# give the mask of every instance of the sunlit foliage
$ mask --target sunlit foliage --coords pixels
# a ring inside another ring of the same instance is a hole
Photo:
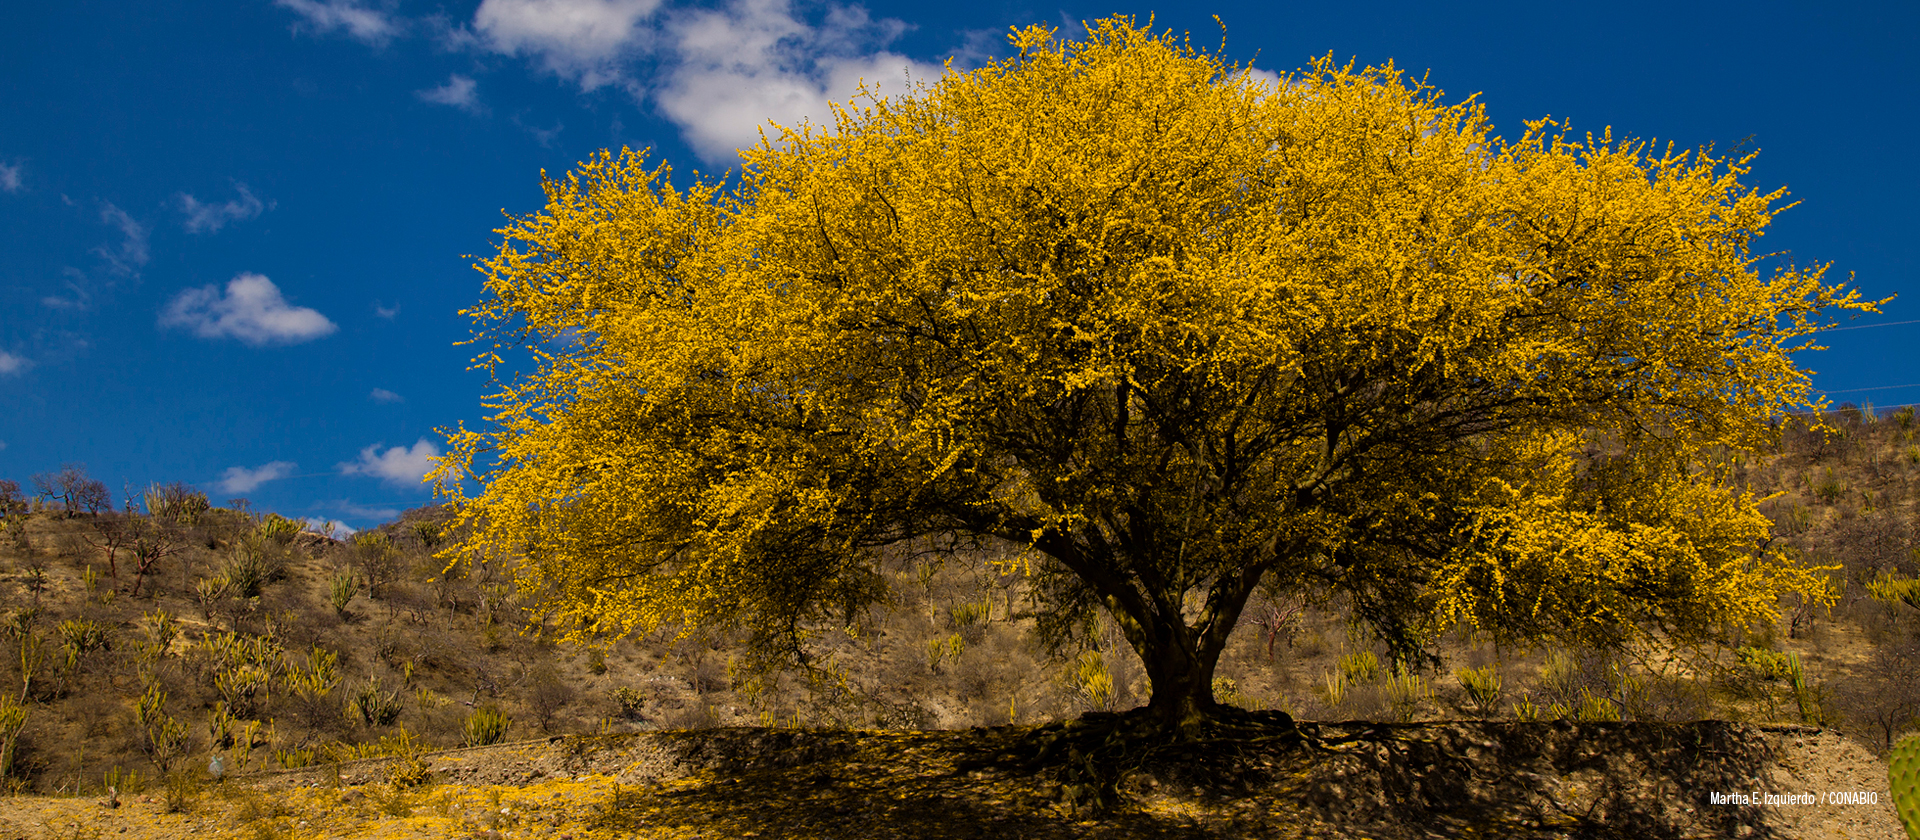
[[[1516,140],[1493,136],[1478,102],[1452,103],[1393,69],[1318,64],[1275,82],[1117,18],[1070,42],[1037,27],[1015,33],[1016,56],[892,100],[856,99],[827,127],[782,129],[732,178],[677,185],[639,152],[604,153],[546,185],[547,209],[508,226],[474,317],[499,383],[489,429],[455,431],[439,475],[469,535],[443,557],[515,564],[523,588],[571,626],[604,632],[718,622],[752,628],[766,656],[800,655],[809,632],[842,624],[884,594],[876,550],[909,538],[948,534],[1020,545],[1056,630],[1104,607],[1145,662],[1156,710],[1186,721],[1214,709],[1212,667],[1255,588],[1345,599],[1404,666],[1421,665],[1437,634],[1458,625],[1506,639],[1555,637],[1596,644],[1695,640],[1769,616],[1784,591],[1822,597],[1819,578],[1767,546],[1768,523],[1701,453],[1761,447],[1781,413],[1808,403],[1808,378],[1789,358],[1837,310],[1873,308],[1816,267],[1762,266],[1752,249],[1783,197],[1742,185],[1750,158],[1681,152],[1531,122]],[[530,372],[498,353],[530,348]]]

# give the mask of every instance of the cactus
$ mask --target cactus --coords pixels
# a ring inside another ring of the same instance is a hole
[[[1084,651],[1077,661],[1073,678],[1075,687],[1088,706],[1099,711],[1113,711],[1116,700],[1114,680],[1104,661],[1100,651]]]
[[[401,712],[397,692],[383,692],[379,676],[372,676],[349,696],[344,712],[349,721],[372,727],[390,725]]]
[[[478,708],[470,713],[465,723],[463,746],[485,746],[495,744],[503,741],[512,721],[496,707],[489,705]]]
[[[1916,609],[1920,609],[1920,579],[1906,578],[1896,573],[1883,573],[1880,577],[1867,583],[1866,587],[1873,598],[1891,608],[1898,604],[1903,603]]]
[[[1891,753],[1889,768],[1890,791],[1900,818],[1910,840],[1920,840],[1920,735],[1910,735],[1900,741]]]
[[[1457,671],[1456,675],[1470,700],[1481,717],[1490,717],[1499,710],[1502,689],[1500,676],[1496,667],[1490,665],[1480,669],[1464,669]]]
[[[147,509],[150,516],[166,519],[188,527],[197,524],[202,515],[212,508],[205,494],[185,484],[175,482],[164,485],[151,485],[144,494]]]
[[[329,592],[328,601],[338,615],[344,618],[349,614],[347,608],[358,591],[358,579],[353,573],[345,571],[334,571],[329,580]]]
[[[300,522],[286,518],[276,513],[269,513],[259,524],[256,528],[255,534],[282,545],[286,545],[291,542],[298,534],[302,527]]]
[[[1380,669],[1377,656],[1371,650],[1363,650],[1353,654],[1343,655],[1339,661],[1342,674],[1348,683],[1371,683],[1378,678]]]

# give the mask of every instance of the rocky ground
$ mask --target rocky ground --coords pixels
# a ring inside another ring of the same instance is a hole
[[[1300,724],[1303,740],[1251,730],[1185,747],[1142,748],[1097,737],[1106,721],[1093,716],[1065,725],[918,732],[728,729],[561,738],[420,755],[430,777],[409,786],[406,760],[384,759],[207,781],[202,788],[123,794],[116,808],[97,798],[0,798],[0,840],[19,838],[498,838],[995,838],[1637,838],[1904,838],[1887,793],[1886,763],[1831,729],[1718,723],[1645,724],[1469,722]],[[1761,804],[1711,804],[1713,793],[1761,797]],[[1867,804],[1835,804],[1838,791],[1866,791]],[[1765,804],[1768,796],[1803,795],[1810,801]]]

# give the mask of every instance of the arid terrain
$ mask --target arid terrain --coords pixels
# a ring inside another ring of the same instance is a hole
[[[1777,624],[1734,632],[1723,647],[1686,653],[1499,646],[1459,633],[1438,642],[1444,666],[1397,673],[1337,603],[1259,594],[1223,654],[1213,693],[1262,721],[1284,712],[1300,720],[1304,742],[1255,727],[1180,749],[1096,736],[1148,697],[1144,671],[1110,622],[1091,624],[1064,649],[1035,640],[1035,606],[1007,554],[951,553],[913,545],[886,559],[890,604],[815,635],[814,671],[749,679],[729,632],[661,632],[576,646],[497,568],[448,568],[434,553],[453,539],[444,508],[422,508],[368,532],[325,534],[175,485],[107,505],[104,491],[0,498],[0,775],[0,840],[15,837],[1076,837],[1901,837],[1887,794],[1885,749],[1920,724],[1920,610],[1901,594],[1920,570],[1920,450],[1913,416],[1846,409],[1830,417],[1831,429],[1786,428],[1777,453],[1727,462],[1731,478],[1754,488],[1784,544],[1831,569],[1832,605],[1783,603]],[[84,469],[34,482],[86,491]],[[1834,804],[1834,792],[1863,792],[1869,803]],[[1766,794],[1815,797],[1769,806]]]
[[[1830,731],[1796,726],[1747,727],[1724,724],[1438,722],[1400,725],[1305,724],[1306,744],[1257,737],[1218,741],[1128,761],[1108,810],[1077,807],[1064,791],[1062,766],[1033,767],[1031,746],[1068,728],[1007,727],[941,732],[774,730],[750,728],[557,738],[422,755],[430,777],[398,786],[405,759],[375,759],[316,769],[267,772],[206,783],[169,807],[166,791],[121,795],[118,808],[99,797],[21,797],[0,801],[0,838],[309,838],[704,837],[835,838],[1146,838],[1701,837],[1897,839],[1904,836],[1885,794],[1885,765],[1857,744]],[[1810,805],[1709,805],[1713,792],[1814,795]],[[1832,792],[1878,791],[1877,804],[1831,804]]]

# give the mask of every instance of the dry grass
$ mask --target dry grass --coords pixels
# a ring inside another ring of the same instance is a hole
[[[1095,627],[1081,648],[1049,653],[1034,644],[1024,581],[971,556],[903,553],[887,561],[893,607],[819,636],[819,650],[831,673],[783,674],[764,684],[738,683],[732,638],[658,634],[586,650],[553,644],[556,631],[519,603],[498,569],[441,577],[428,545],[457,537],[437,527],[445,512],[425,508],[379,529],[386,542],[339,543],[306,533],[285,544],[248,537],[257,520],[216,508],[177,529],[180,553],[160,559],[133,598],[130,560],[119,551],[120,577],[108,576],[102,529],[126,518],[12,512],[0,534],[0,630],[0,685],[26,688],[29,712],[7,780],[16,788],[50,794],[99,795],[114,768],[164,780],[161,762],[199,769],[218,751],[237,773],[352,751],[404,731],[427,747],[457,747],[475,708],[498,707],[512,722],[506,738],[748,725],[929,730],[1036,724],[1146,702],[1146,676],[1110,621]],[[1920,612],[1869,598],[1864,585],[1882,573],[1920,574],[1919,446],[1913,422],[1837,413],[1835,434],[1789,427],[1780,454],[1732,464],[1732,475],[1765,496],[1779,539],[1819,562],[1832,563],[1840,602],[1830,611],[1783,604],[1783,620],[1703,659],[1610,656],[1591,651],[1500,649],[1462,637],[1442,640],[1448,668],[1397,682],[1387,667],[1353,670],[1342,665],[1381,651],[1350,629],[1338,603],[1312,606],[1258,595],[1221,661],[1216,693],[1237,706],[1283,710],[1309,720],[1569,717],[1658,722],[1710,718],[1838,725],[1877,744],[1915,726],[1920,707],[1920,669],[1899,667],[1920,651]],[[153,684],[166,690],[163,712],[187,733],[178,756],[162,755],[129,700]],[[315,649],[334,654],[338,667],[325,691],[295,692],[285,677]],[[1779,673],[1735,666],[1759,654],[1798,657],[1806,678],[1799,688]],[[1500,698],[1475,700],[1456,674],[1472,667],[1499,675]],[[65,652],[61,627],[108,627],[106,645]]]

